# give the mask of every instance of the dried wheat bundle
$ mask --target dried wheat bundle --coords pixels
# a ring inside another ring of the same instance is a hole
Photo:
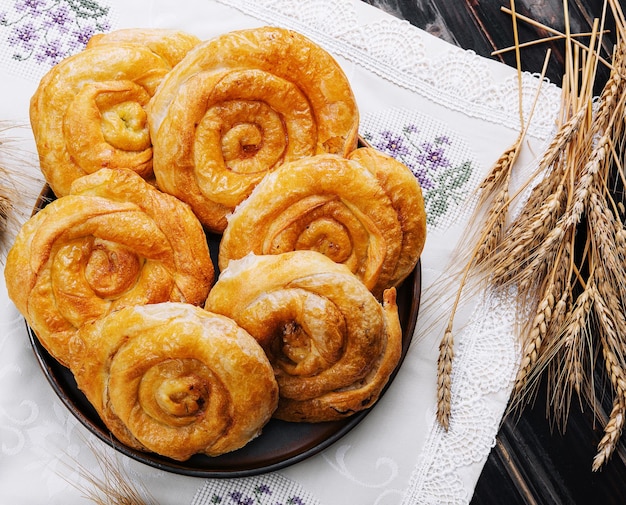
[[[542,377],[547,376],[550,408],[554,417],[564,427],[574,395],[594,408],[597,402],[593,375],[600,359],[610,384],[613,403],[592,467],[595,472],[606,463],[618,444],[626,415],[626,232],[624,225],[624,204],[615,196],[625,190],[624,166],[626,95],[626,22],[618,0],[606,0],[602,18],[594,21],[588,47],[574,40],[569,32],[566,0],[564,6],[566,25],[566,68],[563,80],[563,98],[557,133],[542,159],[539,167],[544,176],[533,188],[521,212],[504,231],[498,222],[494,230],[500,238],[496,246],[490,245],[487,253],[474,258],[474,267],[495,286],[514,287],[518,295],[520,314],[529,314],[528,321],[520,326],[521,360],[510,404],[510,410],[520,409],[531,400]],[[609,10],[615,22],[615,46],[609,62],[599,55],[606,17]],[[597,67],[606,62],[610,65],[610,76],[600,96],[593,96]],[[494,194],[491,185],[484,184],[483,189]],[[491,196],[493,202],[505,208],[496,197]]]
[[[27,217],[22,209],[17,203],[19,199],[32,192],[31,187],[41,188],[43,184],[41,179],[34,180],[33,174],[37,174],[35,155],[31,156],[25,151],[18,138],[17,129],[27,127],[10,122],[0,120],[0,264],[3,260],[7,249],[18,230],[22,221]]]
[[[600,469],[612,454],[619,440],[626,412],[626,291],[624,287],[626,264],[623,215],[611,189],[612,179],[623,180],[624,117],[626,96],[626,34],[623,14],[617,1],[609,0],[609,4],[616,21],[616,43],[611,63],[611,74],[598,101],[594,104],[592,92],[601,38],[592,41],[587,53],[573,47],[568,54],[569,69],[564,80],[564,125],[577,125],[569,140],[546,168],[546,176],[533,192],[521,216],[512,225],[502,246],[491,259],[495,282],[504,283],[514,282],[519,291],[520,302],[533,316],[521,334],[523,353],[512,400],[512,407],[523,405],[530,400],[542,374],[547,373],[550,406],[554,417],[564,428],[574,393],[593,408],[597,400],[593,377],[597,360],[602,358],[612,389],[613,407],[592,466],[593,471]]]
[[[0,163],[0,243],[4,244],[3,242],[8,225],[12,210],[12,202],[15,196],[15,190],[10,183],[10,175],[9,170],[5,167],[3,163]],[[7,128],[0,124],[0,131],[2,135],[0,138],[0,153],[4,154],[9,148],[9,144],[7,140],[3,138]]]
[[[454,299],[450,316],[439,347],[437,397],[437,420],[447,430],[449,426],[451,410],[451,379],[454,356],[454,334],[453,330],[455,315],[462,298],[469,290],[475,292],[481,283],[481,278],[475,274],[475,270],[483,270],[484,263],[497,248],[503,237],[507,221],[509,206],[512,199],[509,192],[512,171],[520,152],[530,119],[524,119],[522,103],[521,69],[517,28],[514,0],[511,1],[514,37],[516,41],[519,89],[519,115],[521,130],[516,140],[496,161],[478,189],[477,205],[470,229],[479,229],[478,237],[472,237],[470,241],[475,246],[467,248],[463,243],[459,251],[469,251],[469,255],[461,252],[459,260],[467,263],[461,274],[460,286]],[[539,83],[543,82],[550,54],[548,50]],[[531,111],[531,115],[539,95],[540,85]],[[479,219],[484,219],[484,223],[477,225]]]
[[[152,496],[142,483],[137,483],[123,467],[118,454],[110,451],[96,441],[86,439],[85,443],[95,458],[96,467],[93,471],[80,462],[69,457],[73,466],[68,469],[78,474],[79,479],[62,476],[87,499],[97,505],[158,505],[158,501]]]

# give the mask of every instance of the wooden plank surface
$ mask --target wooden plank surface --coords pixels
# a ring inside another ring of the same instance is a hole
[[[477,485],[471,505],[566,505],[620,505],[626,503],[626,450],[623,443],[610,462],[600,472],[592,473],[591,466],[597,443],[601,440],[603,423],[598,423],[589,408],[583,410],[576,404],[572,405],[570,417],[563,433],[553,428],[546,418],[546,387],[541,387],[534,406],[525,409],[520,417],[505,419],[497,438],[497,443],[490,455]],[[510,7],[510,0],[363,0],[399,18],[404,19],[424,30],[464,49],[470,49],[483,56],[493,58],[512,66],[516,64],[514,52],[492,57],[493,50],[511,47],[514,43],[511,16],[502,12],[501,7]],[[547,78],[560,85],[564,70],[564,46],[562,42],[554,41],[522,50],[522,70],[540,74],[547,48],[552,51]],[[516,0],[516,12],[560,31],[565,32],[564,8],[562,0]],[[603,0],[568,0],[570,31],[574,33],[590,31],[593,19],[601,17]],[[539,39],[550,35],[543,29],[519,22],[519,36],[521,42]],[[608,70],[601,67],[595,92],[600,91],[608,75]],[[614,39],[606,35],[604,47],[609,55]]]

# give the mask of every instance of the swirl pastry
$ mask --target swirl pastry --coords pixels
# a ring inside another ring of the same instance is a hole
[[[379,298],[385,288],[397,285],[414,267],[421,253],[425,231],[423,203],[419,186],[407,168],[397,162],[383,158],[391,170],[379,166],[379,176],[374,175],[362,164],[354,160],[328,154],[305,158],[283,165],[264,178],[254,191],[232,214],[222,238],[219,251],[219,267],[224,270],[231,259],[241,258],[250,252],[260,255],[273,254],[302,249],[317,250],[336,262],[344,264]],[[360,155],[369,163],[383,156],[372,151]],[[384,188],[381,184],[381,178],[390,187]]]
[[[203,224],[213,231],[222,232],[226,225],[226,215],[247,196],[266,173],[285,162],[307,156],[326,152],[345,155],[356,147],[359,116],[355,99],[345,74],[330,54],[300,34],[280,28],[264,27],[232,32],[197,45],[166,77],[149,105],[149,120],[155,154],[154,171],[159,187],[189,203]]]
[[[355,150],[349,154],[348,158],[358,162],[373,174],[391,201],[393,207],[397,214],[402,231],[402,243],[399,256],[392,278],[391,285],[397,286],[413,271],[423,250],[426,238],[426,212],[421,188],[415,176],[406,166],[392,157],[370,147],[364,147]]]
[[[258,435],[276,408],[278,391],[272,368],[259,344],[246,332],[229,319],[188,304],[170,302],[144,306],[127,307],[83,326],[75,338],[71,361],[71,368],[78,384],[110,430],[120,441],[133,448],[151,451],[176,460],[185,460],[197,453],[215,456],[238,449]]]
[[[158,85],[179,58],[200,41],[196,38],[180,32],[164,30],[125,30],[120,33],[97,36],[88,48],[60,62],[43,77],[31,100],[30,119],[43,174],[57,197],[68,194],[73,180],[102,168],[124,168],[133,170],[145,178],[152,178],[152,150],[146,108]]]
[[[67,364],[68,341],[80,326],[95,318],[128,305],[178,301],[199,305],[204,303],[215,275],[205,236],[201,225],[188,206],[171,196],[160,192],[132,171],[103,169],[95,173],[75,180],[71,194],[53,201],[24,224],[7,256],[5,274],[8,293],[44,346],[60,363]]]
[[[289,421],[317,422],[342,419],[374,404],[399,361],[402,337],[395,297],[395,288],[385,291],[383,307],[347,268],[314,251],[296,251],[277,255],[257,256],[251,254],[240,260],[234,260],[220,276],[208,297],[205,308],[232,318],[260,342],[272,364],[279,387],[279,405],[274,417]]]

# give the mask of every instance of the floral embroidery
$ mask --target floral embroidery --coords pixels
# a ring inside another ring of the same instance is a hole
[[[449,209],[451,205],[459,205],[467,199],[468,193],[466,186],[473,172],[473,163],[469,160],[454,160],[453,154],[454,148],[454,142],[446,135],[424,135],[415,124],[408,124],[396,132],[385,130],[376,134],[369,132],[363,133],[363,138],[372,146],[402,162],[409,168],[418,180],[422,188],[425,204],[428,224],[432,225],[436,223],[439,217],[445,214]]]
[[[211,498],[207,503],[218,505],[293,505],[307,505],[303,499],[297,496],[292,496],[283,501],[273,501],[272,498],[273,493],[270,487],[266,484],[261,484],[254,487],[252,496],[247,495],[240,491],[230,491],[225,495],[213,494]]]
[[[37,63],[52,66],[68,56],[82,50],[93,34],[110,30],[109,9],[92,0],[15,0],[11,9],[0,11],[0,33],[6,31],[5,40],[13,51],[12,58],[17,61],[31,60]]]

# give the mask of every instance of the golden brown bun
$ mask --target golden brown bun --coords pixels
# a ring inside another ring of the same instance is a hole
[[[87,49],[65,59],[51,69],[42,79],[30,102],[30,118],[43,174],[57,197],[69,194],[71,183],[77,178],[103,168],[124,168],[133,170],[146,179],[152,178],[152,148],[147,119],[146,107],[157,86],[172,67],[173,63],[198,42],[198,38],[172,31],[125,30],[120,34],[113,33],[103,36],[97,36]],[[141,37],[148,37],[146,43],[140,42]]]
[[[165,78],[149,105],[149,120],[155,155],[154,171],[159,187],[189,203],[204,225],[214,232],[222,232],[226,225],[226,215],[248,195],[265,174],[284,162],[310,155],[328,152],[345,155],[356,147],[359,117],[355,99],[345,74],[330,54],[300,34],[280,28],[264,27],[231,32],[196,46]]]
[[[9,295],[48,351],[62,363],[66,364],[68,340],[83,323],[124,306],[169,301],[183,301],[198,305],[204,303],[214,277],[213,267],[203,229],[187,205],[172,197],[157,190],[132,171],[103,169],[95,173],[76,180],[71,194],[53,201],[24,224],[7,256],[5,276]]]
[[[409,171],[408,178],[400,174],[401,183],[391,185],[391,190],[399,190],[391,199],[377,177],[361,163],[334,155],[319,155],[286,163],[264,178],[254,191],[235,211],[230,217],[220,245],[219,256],[219,269],[225,269],[230,260],[240,258],[251,252],[258,254],[274,254],[301,249],[315,250],[348,267],[378,298],[384,289],[395,286],[412,270],[420,255],[425,234],[423,203],[419,186]],[[388,164],[393,168],[409,169],[392,160]],[[390,181],[396,177],[391,172],[386,172]]]
[[[318,422],[345,418],[374,404],[399,361],[402,337],[395,298],[395,287],[386,292],[384,308],[355,276],[345,267],[314,251],[296,251],[277,255],[257,256],[251,254],[240,260],[235,260],[223,271],[207,299],[206,309],[223,314],[233,319],[259,341],[272,363],[279,387],[280,398],[275,417],[289,421]]]
[[[167,457],[182,461],[197,453],[215,456],[238,449],[258,435],[276,408],[278,392],[272,369],[262,349],[254,339],[230,319],[188,304],[169,303],[124,308],[83,326],[74,342],[71,364],[78,386],[85,394],[112,433],[121,441],[131,447],[154,452]]]
[[[371,147],[362,147],[349,154],[348,158],[358,162],[369,170],[376,178],[383,189],[390,199],[398,217],[402,231],[402,244],[399,256],[390,286],[398,286],[414,269],[422,253],[427,235],[425,207],[421,188],[417,179],[405,165],[393,158]]]

